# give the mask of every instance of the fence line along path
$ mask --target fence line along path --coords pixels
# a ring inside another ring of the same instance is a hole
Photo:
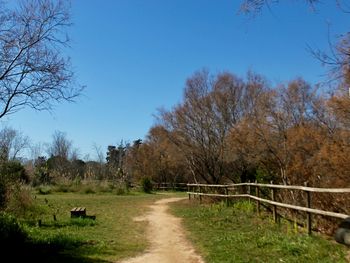
[[[335,218],[344,219],[349,217],[349,215],[335,212],[322,210],[314,208],[311,208],[311,193],[350,193],[350,188],[317,188],[305,186],[279,185],[272,184],[263,184],[254,182],[256,183],[245,183],[221,185],[209,184],[187,184],[187,194],[191,200],[191,195],[199,197],[200,203],[203,196],[218,197],[225,198],[226,202],[231,198],[248,198],[256,201],[257,212],[260,213],[260,202],[272,205],[272,212],[274,221],[277,222],[277,207],[281,207],[299,211],[306,212],[306,225],[308,234],[311,234],[312,227],[311,214],[316,214]],[[304,193],[304,202],[307,206],[293,205],[276,201],[276,189],[283,189],[303,191]],[[270,199],[262,198],[261,195],[261,188],[265,188],[270,189]],[[232,194],[232,191],[236,191],[240,187],[246,187],[246,193]],[[220,189],[221,193],[208,193],[208,190],[212,190],[214,189]],[[255,188],[255,196],[253,193],[252,188]]]

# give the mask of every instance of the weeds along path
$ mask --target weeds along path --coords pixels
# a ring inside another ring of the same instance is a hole
[[[148,221],[148,237],[151,243],[150,249],[144,254],[140,256],[123,261],[120,263],[197,263],[204,263],[203,259],[195,253],[194,249],[185,236],[181,223],[181,219],[171,215],[168,211],[168,204],[172,202],[176,202],[187,198],[167,198],[155,202],[155,204],[151,206],[151,211],[146,216],[137,218],[134,220],[141,221]]]

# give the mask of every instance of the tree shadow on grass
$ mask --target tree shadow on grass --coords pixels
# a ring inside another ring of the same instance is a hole
[[[83,242],[77,242],[65,244],[53,243],[48,243],[32,242],[27,240],[27,241],[23,243],[11,244],[0,244],[1,256],[1,262],[3,262],[2,259],[7,258],[9,262],[19,262],[54,263],[109,263],[112,261],[107,261],[102,259],[94,258],[89,258],[89,250]]]

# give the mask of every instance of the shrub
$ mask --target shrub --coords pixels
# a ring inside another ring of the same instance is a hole
[[[0,168],[0,172],[2,176],[6,177],[7,180],[12,182],[17,181],[23,181],[28,183],[29,179],[29,177],[25,170],[24,166],[20,163],[16,161],[9,161],[1,164]]]
[[[50,186],[42,185],[37,188],[39,189],[37,189],[39,194],[44,195],[51,194],[52,190],[52,188]]]
[[[97,192],[95,191],[93,186],[89,185],[84,187],[83,186],[82,192],[86,194],[93,194]]]
[[[31,194],[30,189],[21,184],[13,184],[9,186],[8,190],[8,194],[6,206],[5,211],[8,212],[17,217],[24,218],[28,217],[31,213],[32,215],[36,209],[36,207],[33,201]]]
[[[125,187],[123,186],[118,186],[116,189],[116,194],[119,195],[123,195],[127,193],[127,191]]]
[[[54,191],[57,192],[61,192],[66,193],[71,191],[71,187],[69,185],[63,184],[57,184],[56,186],[55,184]]]
[[[32,185],[34,186],[38,186],[44,184],[50,184],[52,179],[48,170],[47,162],[46,157],[43,156],[39,156],[35,161],[34,165],[35,167],[34,172],[34,176],[32,180]]]
[[[153,188],[151,180],[147,177],[143,178],[142,177],[141,183],[142,191],[146,193],[151,193],[151,192]]]
[[[7,189],[7,185],[5,180],[0,174],[0,209],[5,207],[6,203]]]
[[[6,207],[8,200],[9,202],[9,198],[11,195],[11,188],[17,187],[20,183],[22,181],[28,182],[28,177],[23,166],[18,162],[10,161],[12,162],[5,162],[1,163],[0,168],[0,209],[2,209]]]
[[[18,245],[23,244],[27,237],[27,235],[20,224],[16,219],[15,217],[7,213],[1,211],[0,216],[0,242],[1,246],[5,246],[9,247],[12,245]]]
[[[81,185],[78,185],[76,181],[71,180],[67,178],[62,177],[60,178],[56,178],[56,179],[53,185],[54,185],[52,189],[53,192],[61,192],[65,193],[70,192],[77,192],[81,190]]]

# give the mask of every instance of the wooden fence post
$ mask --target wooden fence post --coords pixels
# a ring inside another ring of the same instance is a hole
[[[201,193],[201,187],[200,185],[198,189],[199,191],[199,199],[200,205],[202,202],[202,196],[200,195]]]
[[[248,195],[251,195],[251,187],[249,184],[248,187],[247,191]],[[250,203],[251,202],[251,198],[248,198],[248,202]],[[251,183],[249,179],[248,183],[250,184]]]
[[[277,206],[275,205],[273,205],[273,219],[276,224],[277,222]],[[275,196],[275,188],[272,187],[271,190],[271,197],[272,201],[276,201]],[[272,184],[273,184],[273,181],[269,182]]]
[[[312,231],[311,213],[309,212],[307,212],[307,219],[306,217],[307,221],[306,223],[307,227],[307,231],[308,235],[311,235]],[[309,191],[305,191],[306,195],[306,204],[307,208],[311,208],[311,195],[310,197],[311,193]],[[306,182],[304,184],[306,188],[308,185],[308,183]]]
[[[225,191],[226,199],[225,197],[226,201],[225,199],[226,203],[226,207],[227,206],[229,205],[228,200],[229,202],[228,197],[228,186],[225,187]]]
[[[257,212],[258,216],[260,213],[260,201],[258,200],[256,200]],[[256,185],[256,197],[258,197],[259,199],[260,195],[260,191],[259,186]],[[257,184],[257,181],[254,182]]]
[[[189,200],[191,200],[190,187],[191,186],[187,185],[188,196]]]

